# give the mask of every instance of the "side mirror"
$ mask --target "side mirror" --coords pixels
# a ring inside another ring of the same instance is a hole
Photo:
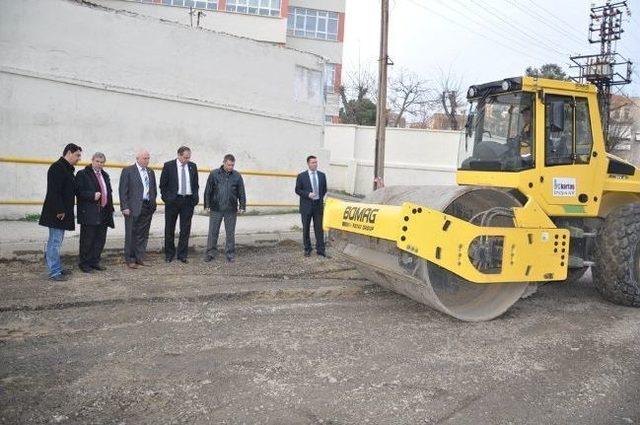
[[[564,131],[565,115],[565,105],[564,101],[559,100],[557,101],[553,101],[549,103],[547,108],[548,120],[551,132],[560,132]]]

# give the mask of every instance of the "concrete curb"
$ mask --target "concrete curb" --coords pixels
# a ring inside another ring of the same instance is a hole
[[[40,241],[29,241],[25,242],[11,242],[0,245],[0,261],[43,261],[44,255],[44,243]],[[241,246],[257,247],[264,246],[272,246],[284,241],[302,242],[302,236],[301,231],[291,231],[289,232],[272,232],[256,233],[236,234],[236,245]],[[190,237],[189,246],[196,256],[201,255],[207,245],[207,235],[197,234]],[[108,237],[104,252],[108,254],[116,255],[124,249],[124,238],[119,236]],[[61,252],[61,256],[76,256],[78,252],[78,237],[71,237],[64,240]],[[153,236],[149,238],[147,252],[161,252],[163,248],[164,237]],[[218,243],[219,246],[224,246],[225,241],[224,232],[222,233]]]

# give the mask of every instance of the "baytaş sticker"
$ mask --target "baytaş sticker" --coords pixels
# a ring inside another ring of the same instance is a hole
[[[577,191],[576,178],[557,177],[553,177],[553,197],[571,197],[576,196]]]

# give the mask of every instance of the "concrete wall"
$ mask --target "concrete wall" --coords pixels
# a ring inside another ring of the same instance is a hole
[[[296,171],[304,166],[304,157],[311,151],[327,160],[328,156],[323,149],[323,128],[324,112],[322,90],[323,61],[317,56],[278,46],[148,18],[64,0],[26,0],[18,2],[0,0],[0,156],[34,157],[56,159],[66,143],[73,141],[84,147],[85,157],[99,149],[113,162],[132,162],[136,147],[150,148],[153,164],[174,158],[177,147],[185,143],[193,149],[193,160],[203,167],[218,167],[224,154],[230,152],[236,155],[238,169]],[[46,167],[0,164],[0,199],[42,200],[46,185]],[[249,202],[296,203],[292,178],[247,177]],[[38,211],[39,207],[19,208],[0,206],[0,218]],[[111,168],[110,172],[117,187],[119,170]]]
[[[388,128],[386,138],[385,163],[385,185],[416,184],[455,184],[458,144],[461,133],[453,131]],[[326,125],[325,130],[325,147],[330,153],[329,171],[329,185],[331,189],[345,191],[352,194],[365,195],[371,191],[373,183],[373,170],[375,143],[375,128],[351,125]]]
[[[200,24],[202,28],[250,38],[258,40],[284,44],[286,40],[286,18],[278,17],[269,17],[227,12],[223,11],[204,10],[205,15],[200,17]],[[138,3],[128,0],[93,0],[91,2],[115,9],[125,10],[152,17],[165,19],[187,25],[191,24],[190,8]],[[192,25],[196,26],[196,20],[194,16]]]

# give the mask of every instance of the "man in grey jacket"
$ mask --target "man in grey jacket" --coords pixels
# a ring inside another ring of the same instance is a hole
[[[125,219],[125,242],[124,253],[125,261],[128,267],[134,269],[141,265],[145,267],[144,256],[147,245],[152,216],[156,209],[156,181],[154,171],[148,167],[150,158],[149,152],[141,149],[136,156],[136,163],[123,169],[120,177],[119,186],[120,207]]]
[[[210,210],[210,215],[207,248],[204,259],[205,262],[211,262],[218,254],[217,246],[219,232],[222,221],[224,221],[226,235],[225,254],[228,262],[235,262],[235,226],[238,212],[244,213],[246,209],[246,197],[242,175],[234,170],[235,160],[234,155],[228,154],[224,156],[223,165],[219,168],[212,170],[208,178],[204,194],[204,210]]]

